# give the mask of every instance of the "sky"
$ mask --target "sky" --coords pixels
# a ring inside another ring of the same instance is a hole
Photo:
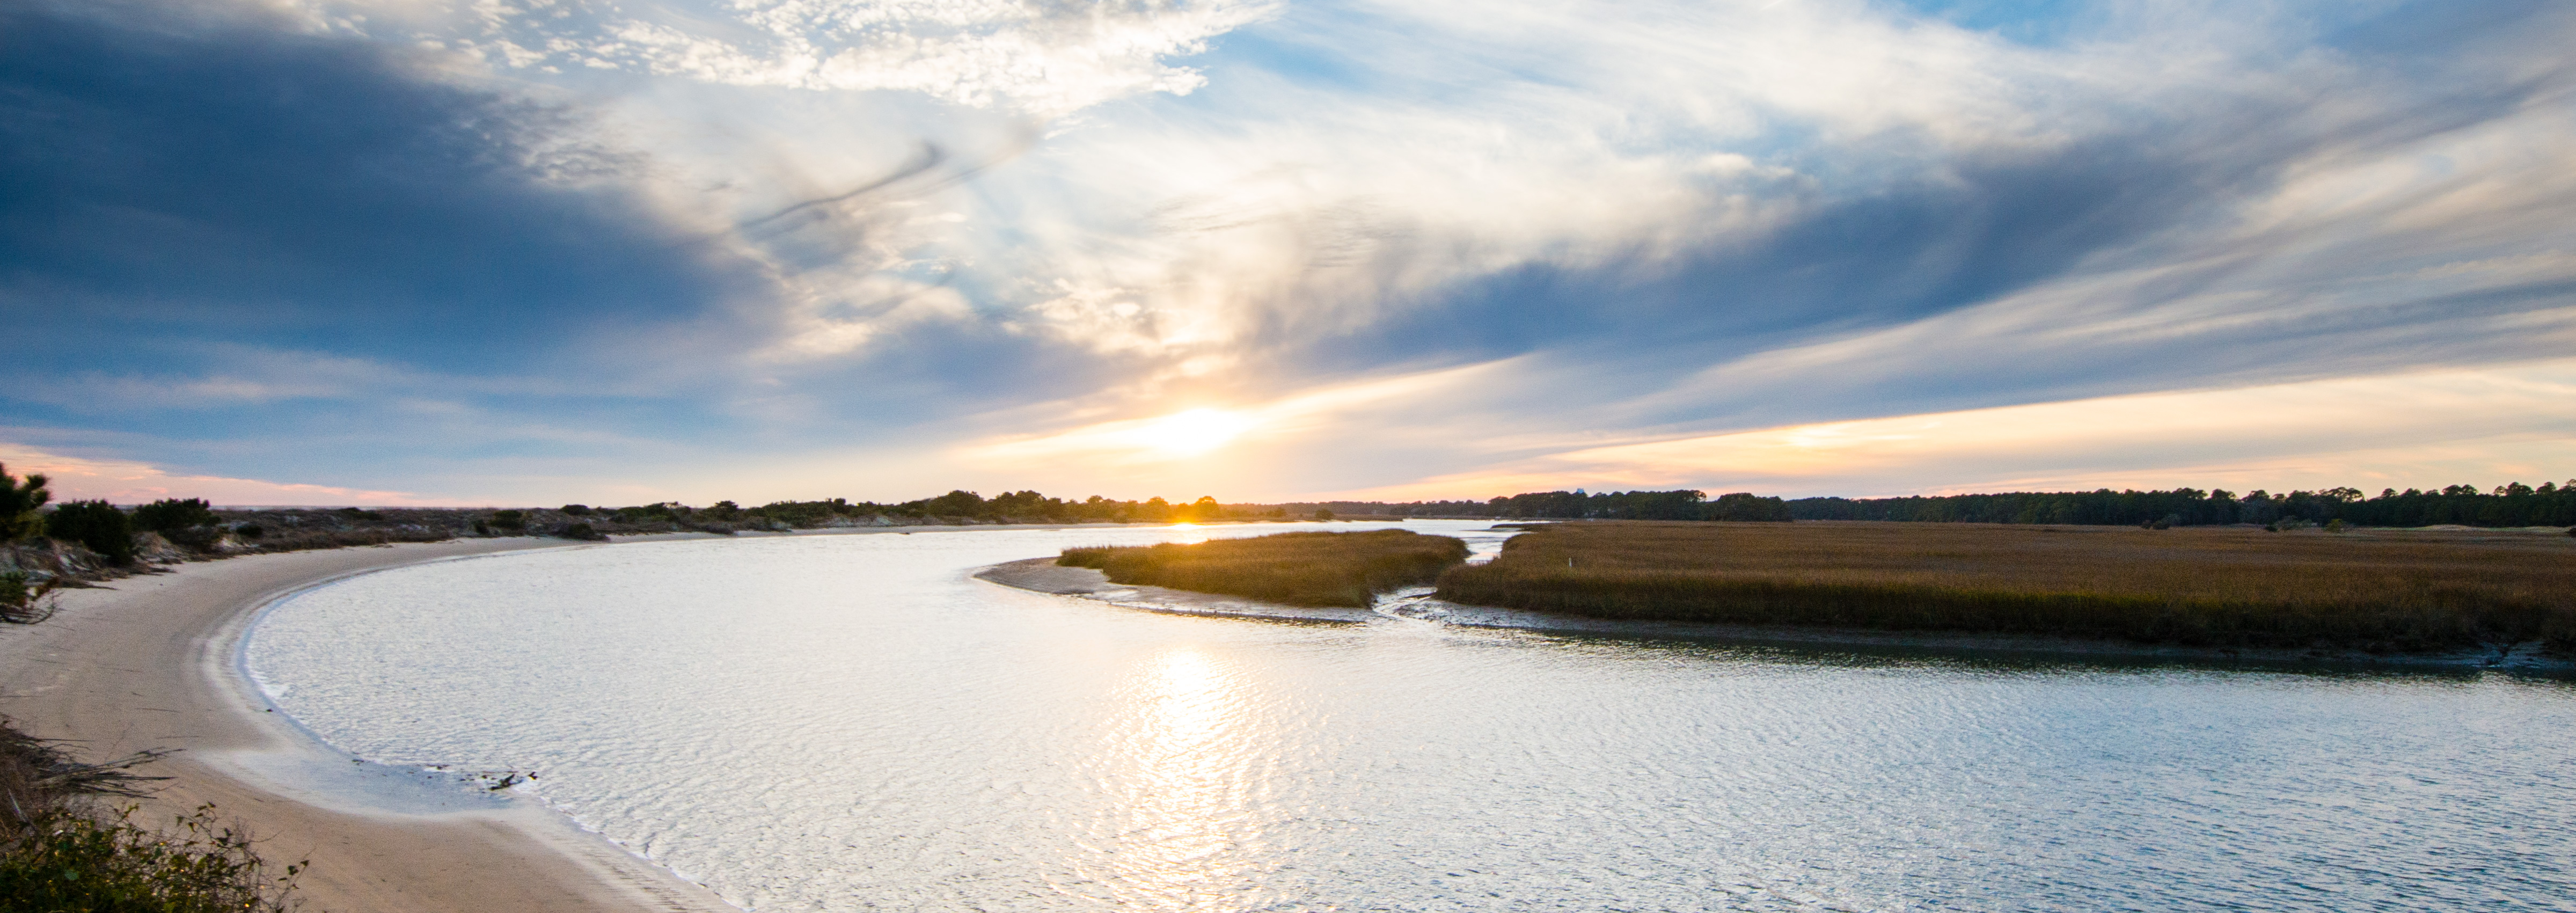
[[[58,497],[208,497],[225,504],[557,504],[920,498],[953,489],[1237,501],[1474,498],[1577,487],[1850,496],[2085,488],[2400,488],[2576,478],[2576,55],[2576,6],[2554,2],[1923,0],[1014,2],[1006,0],[21,0],[0,7],[1,465],[51,474]]]

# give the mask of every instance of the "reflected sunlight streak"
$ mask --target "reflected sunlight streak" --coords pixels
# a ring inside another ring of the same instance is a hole
[[[1153,655],[1131,678],[1123,701],[1129,706],[1098,763],[1113,801],[1085,843],[1106,855],[1106,871],[1084,873],[1105,899],[1125,908],[1160,910],[1241,909],[1254,898],[1243,850],[1259,836],[1252,825],[1251,715],[1241,679],[1221,661],[1195,648],[1181,647]]]

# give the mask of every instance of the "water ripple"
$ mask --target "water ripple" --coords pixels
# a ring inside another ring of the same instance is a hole
[[[524,792],[760,911],[903,909],[1237,911],[1344,910],[2569,910],[2576,893],[2576,694],[2563,684],[2495,676],[2339,676],[1881,660],[1694,644],[1469,630],[1401,618],[1329,628],[1151,615],[971,581],[972,568],[1082,544],[1269,532],[1272,526],[1200,530],[1003,531],[658,543],[447,562],[363,577],[304,595],[270,615],[249,643],[248,661],[285,708],[334,745],[378,762],[541,772]]]

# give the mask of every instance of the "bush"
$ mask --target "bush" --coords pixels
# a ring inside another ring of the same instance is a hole
[[[355,507],[346,507],[338,510],[338,513],[352,519],[371,521],[380,521],[385,519],[384,515],[378,512]]]
[[[587,516],[593,513],[593,509],[586,505],[578,504],[566,504],[559,509],[562,513],[572,516]]]
[[[81,544],[114,564],[123,565],[131,562],[136,554],[129,518],[123,511],[103,500],[69,502],[59,506],[46,518],[46,535],[51,538]]]
[[[208,913],[215,911],[282,911],[304,864],[284,866],[282,877],[273,877],[253,850],[249,836],[219,823],[210,804],[177,818],[174,832],[157,833],[134,824],[132,806],[104,815],[90,805],[100,796],[140,797],[151,778],[133,773],[133,768],[168,755],[168,750],[143,751],[104,763],[81,763],[56,744],[33,738],[0,717],[0,910],[124,913]]]
[[[523,511],[517,510],[501,510],[495,512],[489,520],[490,525],[498,528],[516,530],[526,528],[526,517]]]
[[[10,542],[33,537],[41,533],[46,525],[40,509],[50,500],[47,477],[41,474],[28,474],[23,482],[7,473],[4,465],[0,465],[0,542]]]
[[[0,622],[19,624],[35,624],[49,619],[54,611],[54,604],[46,597],[60,584],[58,579],[35,583],[25,571],[0,572]]]
[[[597,530],[590,524],[586,522],[576,522],[565,527],[557,534],[562,538],[584,541],[605,541],[608,537]]]
[[[134,530],[165,533],[201,526],[209,526],[218,522],[209,502],[200,498],[185,499],[163,499],[137,508],[130,517]]]
[[[218,911],[285,911],[287,897],[304,866],[285,865],[283,877],[268,876],[247,835],[217,824],[210,804],[176,820],[177,834],[158,834],[132,824],[130,806],[112,819],[95,819],[64,811],[43,812],[17,825],[16,832],[0,843],[0,895],[15,909],[51,911],[135,911],[139,913],[214,913]]]

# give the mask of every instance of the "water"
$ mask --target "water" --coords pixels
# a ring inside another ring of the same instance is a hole
[[[245,659],[283,707],[332,744],[378,762],[539,773],[520,789],[754,910],[2571,910],[2576,899],[2576,686],[2502,676],[2333,675],[1905,660],[1450,628],[1401,618],[1343,627],[1165,616],[969,580],[973,568],[1083,544],[1277,532],[1270,526],[829,536],[633,544],[448,561],[362,577],[296,597],[257,627]],[[1414,523],[1413,529],[1481,530],[1483,523]]]

